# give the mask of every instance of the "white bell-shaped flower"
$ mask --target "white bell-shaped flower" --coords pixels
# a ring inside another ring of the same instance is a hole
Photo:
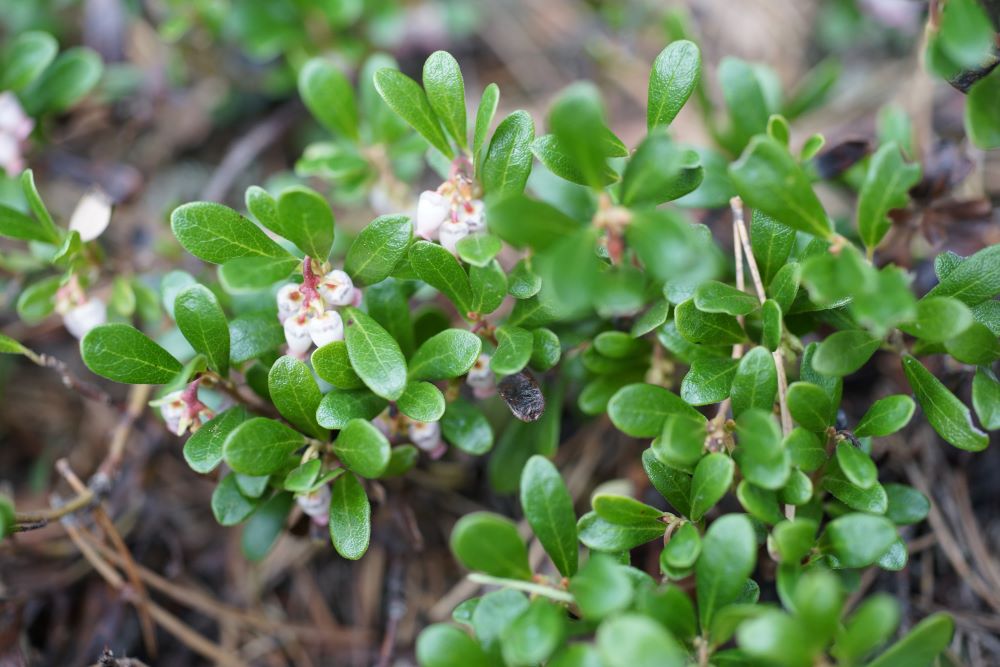
[[[93,190],[84,194],[73,211],[69,223],[69,229],[78,231],[82,242],[88,242],[98,238],[107,228],[110,222],[112,210],[111,201],[109,197],[99,190]]]
[[[296,496],[296,502],[306,515],[312,518],[314,522],[323,525],[328,522],[331,494],[329,486],[324,484],[324,485],[312,492],[307,494],[300,494]]]
[[[7,134],[19,141],[26,139],[30,134],[34,126],[34,120],[25,113],[16,95],[10,91],[5,91],[0,96],[0,133]]]
[[[465,222],[468,226],[470,233],[474,233],[486,231],[484,204],[482,200],[474,199],[459,206],[459,218]]]
[[[183,399],[181,389],[167,395],[158,401],[161,414],[169,431],[174,434],[179,436],[183,434],[186,429],[185,425],[188,408]]]
[[[465,237],[469,236],[470,232],[468,224],[462,220],[445,222],[439,229],[439,238],[440,244],[453,254],[457,255],[456,247],[458,242]]]
[[[312,340],[309,329],[309,316],[305,313],[300,313],[286,319],[283,324],[285,338],[288,345],[289,352],[295,355],[302,355],[309,350],[312,345]]]
[[[490,367],[491,356],[487,354],[481,354],[474,363],[468,372],[466,378],[466,383],[473,388],[473,392],[476,397],[482,399],[493,395],[496,390],[496,380],[495,375]]]
[[[299,313],[304,303],[304,297],[300,291],[299,286],[295,283],[287,283],[280,288],[277,293],[278,319],[283,323],[291,316]]]
[[[107,319],[107,311],[106,304],[100,299],[93,297],[72,308],[64,314],[63,319],[64,326],[76,339],[82,339],[89,331],[97,326],[105,323]]]
[[[344,327],[341,315],[336,310],[329,310],[310,318],[308,325],[309,334],[313,342],[318,348],[335,341],[339,341],[344,339]]]
[[[339,269],[335,269],[326,274],[320,282],[318,288],[320,294],[328,305],[333,306],[343,306],[350,305],[354,297],[354,288],[353,281],[347,273]]]
[[[442,446],[441,433],[439,422],[432,422],[410,421],[408,425],[408,435],[412,442],[419,448],[428,452],[435,452]]]
[[[428,240],[433,240],[442,224],[450,218],[451,206],[451,200],[438,192],[426,189],[419,197],[417,209],[415,232],[418,236]]]

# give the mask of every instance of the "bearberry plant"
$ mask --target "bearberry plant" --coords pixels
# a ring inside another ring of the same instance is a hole
[[[513,519],[486,511],[464,516],[450,535],[453,554],[489,592],[459,604],[450,623],[428,626],[416,647],[422,665],[526,665],[636,667],[640,665],[930,665],[951,641],[952,620],[931,615],[893,644],[900,615],[893,598],[879,593],[852,607],[846,603],[864,568],[903,569],[908,558],[899,527],[922,521],[931,507],[923,492],[902,484],[881,482],[872,443],[903,430],[918,411],[949,446],[979,452],[1000,425],[1000,384],[991,367],[1000,357],[1000,246],[934,259],[937,284],[924,295],[915,290],[910,273],[879,254],[921,176],[904,118],[871,155],[860,155],[851,179],[828,167],[819,134],[792,150],[788,119],[808,102],[783,94],[765,68],[728,58],[719,69],[726,109],[708,108],[696,44],[677,39],[656,57],[649,78],[646,135],[630,147],[611,131],[600,94],[590,83],[574,83],[557,95],[540,127],[524,110],[493,123],[501,96],[496,84],[485,87],[470,121],[462,73],[453,56],[439,50],[425,61],[420,83],[399,71],[387,56],[374,55],[361,67],[357,86],[328,60],[309,60],[299,74],[300,95],[330,137],[307,148],[296,169],[326,183],[338,204],[366,198],[381,214],[350,239],[321,193],[304,186],[246,190],[247,215],[212,201],[183,204],[169,216],[173,234],[186,251],[216,269],[167,274],[156,292],[139,280],[100,275],[98,235],[108,207],[92,202],[87,225],[61,230],[44,209],[28,171],[22,179],[33,213],[5,212],[0,234],[48,246],[53,275],[22,294],[22,315],[61,311],[90,371],[116,382],[162,386],[154,402],[193,471],[218,479],[211,507],[221,525],[245,524],[244,549],[251,559],[264,556],[294,512],[305,513],[344,558],[361,559],[370,543],[372,510],[388,477],[404,475],[424,458],[491,454],[490,481],[499,493],[519,492],[520,510],[548,558],[534,561]],[[563,413],[582,419],[606,414],[616,429],[649,444],[640,459],[650,484],[662,497],[653,505],[603,487],[581,508],[553,465]],[[900,369],[909,387],[857,409],[858,399],[844,396],[844,379],[874,361]],[[671,123],[696,91],[717,145],[697,148],[684,144]],[[815,191],[817,183],[834,180],[855,194],[852,214],[832,217]],[[110,292],[132,294],[132,306],[108,315],[91,286],[111,280]],[[660,551],[657,568],[634,567],[629,553],[651,542]],[[134,325],[138,296],[153,303],[141,320],[157,341]],[[940,54],[970,60],[967,52],[941,37]],[[970,383],[974,415],[952,388]],[[705,208],[716,212],[714,230],[692,217]],[[5,351],[34,354],[8,339]]]

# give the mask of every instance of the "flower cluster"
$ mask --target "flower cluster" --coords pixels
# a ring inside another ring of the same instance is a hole
[[[169,431],[181,437],[189,430],[193,433],[199,429],[202,424],[214,417],[215,413],[198,398],[197,392],[201,383],[200,379],[192,382],[182,390],[169,393],[159,400],[153,401],[149,405],[158,406]]]
[[[321,347],[335,341],[344,339],[344,327],[342,318],[336,308],[351,305],[359,306],[362,294],[360,290],[354,287],[353,282],[348,274],[338,269],[330,270],[320,278],[314,271],[312,258],[307,258],[303,263],[303,284],[289,283],[281,287],[277,294],[278,316],[283,325],[289,353],[303,359],[313,345]]]
[[[456,247],[459,241],[469,235],[485,231],[484,205],[482,200],[478,198],[479,186],[474,182],[456,173],[435,190],[429,190],[422,192],[419,198],[416,217],[415,233],[427,240],[436,240],[451,253],[457,255]]]
[[[18,174],[24,169],[25,165],[22,153],[22,145],[32,132],[35,123],[33,119],[26,115],[16,95],[12,92],[7,91],[0,94],[0,166],[10,177]]]

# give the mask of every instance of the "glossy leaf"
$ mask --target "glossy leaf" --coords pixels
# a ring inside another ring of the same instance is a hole
[[[304,436],[278,421],[261,417],[256,417],[242,423],[230,432],[223,445],[223,452],[226,463],[236,472],[248,475],[268,475],[274,473],[285,465],[289,456],[304,444]]]
[[[546,458],[536,455],[529,459],[522,472],[520,486],[520,500],[526,518],[534,533],[563,577],[572,577],[576,572],[578,561],[576,522],[572,499],[562,479],[554,465]]]
[[[444,51],[436,51],[430,55],[424,63],[422,80],[428,101],[441,124],[447,132],[456,142],[461,149],[467,147],[466,110],[464,82],[459,65],[452,55]]]
[[[423,422],[437,422],[445,412],[445,397],[436,386],[428,382],[415,381],[408,383],[403,393],[397,401],[397,406],[402,414],[412,419]]]
[[[352,278],[354,283],[359,286],[370,285],[380,282],[389,276],[406,255],[412,236],[412,223],[408,217],[400,215],[385,215],[377,218],[367,225],[352,242],[344,261],[344,269]]]
[[[329,439],[329,432],[317,422],[317,410],[323,397],[312,373],[305,363],[291,356],[285,355],[278,359],[272,366],[268,375],[269,396],[281,415],[298,429],[312,437],[324,440]]]
[[[347,473],[339,476],[331,485],[331,497],[329,517],[329,527],[332,544],[339,555],[350,560],[359,560],[368,549],[371,531],[371,509],[369,500],[362,486],[353,474]]]
[[[753,571],[756,563],[757,545],[753,527],[748,517],[736,514],[729,514],[716,519],[709,527],[702,541],[702,553],[696,565],[696,585],[699,614],[702,628],[710,627],[713,620],[721,608],[736,601],[742,592],[747,579]]]
[[[970,451],[979,451],[987,447],[989,440],[988,436],[973,425],[969,409],[918,361],[913,357],[908,355],[903,358],[903,368],[917,401],[923,409],[929,423],[942,438],[956,447]]]
[[[424,241],[417,241],[410,246],[409,255],[410,262],[414,271],[420,279],[442,292],[455,306],[464,318],[471,310],[472,294],[468,276],[455,257],[440,245]]]
[[[497,348],[490,360],[490,367],[497,376],[511,375],[520,371],[525,367],[530,359],[533,347],[533,338],[532,333],[520,327],[506,326],[501,326],[496,329],[495,334],[497,341]]]
[[[526,183],[531,170],[532,159],[531,144],[534,137],[534,125],[530,115],[524,111],[515,111],[502,120],[493,135],[483,161],[481,173],[481,178],[485,192],[491,196],[502,197],[523,192]]]
[[[174,234],[183,247],[191,254],[205,261],[217,264],[223,264],[235,258],[255,256],[279,258],[285,257],[289,254],[249,220],[230,208],[212,202],[193,202],[179,207],[171,213],[171,226]]]
[[[388,400],[396,400],[401,396],[405,388],[407,379],[407,369],[405,360],[397,342],[385,329],[369,316],[355,308],[346,308],[344,312],[345,318],[345,340],[351,364],[357,374],[374,393]]]
[[[91,329],[80,342],[82,358],[87,367],[96,374],[114,381],[129,384],[167,384],[182,368],[180,362],[147,336],[133,327],[125,324],[104,324]]]
[[[468,569],[499,577],[527,580],[531,578],[532,572],[529,565],[526,545],[519,535],[515,524],[505,517],[485,512],[475,512],[464,516],[455,524],[450,540],[451,550],[459,561]]]
[[[438,118],[431,105],[425,92],[418,83],[401,72],[390,68],[384,68],[375,72],[373,80],[376,90],[389,107],[446,157],[450,158],[454,157],[454,153],[445,136]]]
[[[608,414],[616,427],[628,435],[635,437],[656,437],[662,430],[664,421],[669,414],[684,414],[696,419],[704,420],[703,416],[686,403],[677,395],[661,387],[642,383],[625,386],[610,399],[608,406]]]
[[[678,40],[670,44],[660,52],[653,63],[649,79],[647,107],[647,126],[651,129],[660,125],[669,125],[687,101],[699,82],[701,66],[701,58],[699,48],[693,43],[686,40]]]
[[[689,516],[692,520],[697,521],[723,497],[732,483],[735,467],[732,459],[722,453],[711,453],[703,458],[696,467],[691,485],[691,508]]]
[[[314,117],[330,131],[341,134],[350,139],[358,139],[358,111],[351,83],[335,65],[321,58],[313,58],[306,62],[299,71],[298,88],[304,103]]]
[[[813,368],[817,371],[826,375],[843,376],[848,375],[860,369],[871,357],[881,344],[882,340],[862,330],[838,331],[828,337],[820,343],[812,359]]]
[[[731,393],[733,413],[736,418],[749,409],[770,410],[774,403],[778,387],[777,372],[772,355],[763,348],[758,347],[752,349],[740,360],[732,382]]]
[[[180,292],[174,303],[174,317],[181,332],[196,351],[205,355],[211,368],[224,376],[228,373],[230,357],[230,334],[225,314],[215,295],[207,288],[201,285],[193,285]]]
[[[858,231],[866,247],[873,249],[879,244],[891,225],[888,214],[891,210],[903,208],[909,203],[909,189],[919,181],[921,170],[919,164],[908,164],[904,162],[899,146],[893,142],[882,144],[870,160],[867,173],[858,198],[857,213]]]
[[[912,417],[915,407],[913,400],[908,396],[899,394],[886,397],[878,400],[870,407],[854,429],[854,434],[859,437],[864,437],[868,436],[881,437],[894,433],[905,427]]]

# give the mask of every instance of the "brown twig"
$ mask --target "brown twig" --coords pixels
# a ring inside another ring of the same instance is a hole
[[[91,482],[96,482],[103,486],[113,478],[121,464],[128,438],[135,423],[145,408],[152,391],[152,385],[134,385],[130,391],[125,412],[113,431],[108,452]]]
[[[87,488],[83,491],[64,503],[50,509],[31,512],[15,512],[15,524],[22,525],[27,529],[42,528],[52,521],[58,520],[75,512],[90,506],[95,497],[93,492]]]

